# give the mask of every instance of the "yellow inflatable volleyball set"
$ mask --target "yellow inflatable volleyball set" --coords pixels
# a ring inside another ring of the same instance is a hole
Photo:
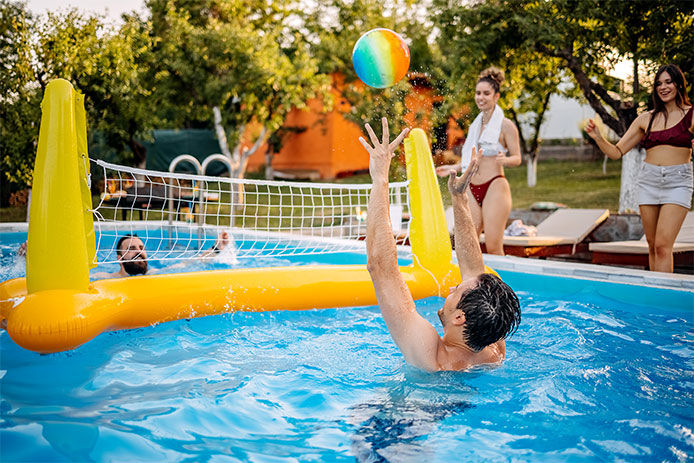
[[[17,278],[0,283],[0,320],[15,343],[27,349],[43,353],[63,351],[75,348],[105,331],[142,327],[173,320],[238,311],[292,310],[373,305],[377,303],[372,283],[365,265],[304,266],[221,270],[179,274],[139,276],[89,282],[89,269],[95,266],[95,236],[93,224],[83,96],[74,90],[69,82],[59,79],[48,84],[42,104],[42,115],[29,218],[26,278]],[[412,220],[409,231],[414,263],[400,269],[414,299],[440,295],[461,281],[459,269],[452,261],[452,251],[437,181],[426,135],[421,129],[414,129],[404,142],[405,148]]]

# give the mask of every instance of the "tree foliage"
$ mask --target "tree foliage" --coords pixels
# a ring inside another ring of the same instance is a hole
[[[289,2],[235,1],[204,0],[196,3],[170,0],[152,0],[148,4],[152,14],[155,66],[156,99],[164,113],[166,123],[172,127],[191,126],[212,126],[214,108],[219,108],[226,135],[234,147],[233,176],[242,176],[245,169],[245,161],[250,152],[241,148],[242,135],[253,122],[263,127],[255,139],[256,147],[282,126],[290,110],[304,107],[309,99],[316,97],[327,91],[327,79],[318,72],[318,64],[310,54],[302,35],[288,26],[288,18],[295,14]]]
[[[128,18],[120,28],[108,27],[100,16],[84,15],[74,9],[58,14],[50,13],[41,17],[34,17],[28,14],[23,4],[3,0],[0,4],[2,35],[2,73],[3,97],[1,101],[2,165],[6,179],[19,186],[30,184],[34,162],[40,117],[40,103],[45,87],[51,79],[65,78],[84,94],[90,135],[97,131],[104,133],[110,147],[126,159],[138,154],[136,138],[154,125],[157,116],[147,104],[149,92],[143,84],[141,66],[144,58],[149,52],[148,36],[138,21]]]
[[[30,51],[32,18],[22,4],[0,0],[0,167],[3,173],[3,181],[8,181],[12,184],[20,186],[30,183],[33,166],[33,159],[29,154],[35,151],[35,143],[38,137],[38,120],[40,116],[39,99],[35,88],[31,87],[33,80],[32,57]]]
[[[107,25],[102,17],[71,10],[34,17],[21,1],[0,0],[0,164],[4,177],[19,186],[29,183],[35,155],[42,91],[48,81],[58,77],[70,80],[86,97],[90,134],[99,131],[124,162],[144,163],[146,153],[138,141],[153,128],[214,127],[214,109],[218,107],[224,135],[242,155],[241,134],[257,123],[256,142],[270,139],[275,150],[284,137],[280,130],[290,109],[303,107],[312,97],[322,97],[330,109],[330,77],[338,74],[345,78],[341,96],[351,104],[347,117],[360,125],[387,116],[392,134],[400,130],[405,112],[405,96],[412,90],[406,79],[390,89],[378,90],[362,86],[354,73],[351,61],[352,46],[363,33],[375,27],[388,27],[404,35],[412,53],[411,72],[426,79],[439,99],[433,122],[439,124],[473,106],[474,85],[479,71],[492,63],[506,70],[507,84],[501,104],[510,116],[533,128],[523,142],[523,150],[532,157],[537,151],[539,132],[550,94],[559,91],[579,92],[613,131],[622,135],[647,96],[647,86],[636,78],[631,95],[615,85],[607,70],[617,59],[632,58],[635,70],[651,71],[665,61],[680,65],[690,82],[694,79],[694,18],[690,3],[681,1],[629,2],[618,0],[497,0],[462,2],[450,0],[383,0],[328,0],[316,3],[304,3],[291,0],[147,0],[147,15],[125,15],[118,26]],[[574,81],[573,91],[557,84],[568,75]],[[237,174],[246,168],[240,156]],[[470,118],[458,120],[462,128],[468,125]]]

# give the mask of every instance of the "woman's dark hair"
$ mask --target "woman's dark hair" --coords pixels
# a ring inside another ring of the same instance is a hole
[[[481,72],[478,78],[477,83],[483,82],[487,82],[492,86],[496,93],[500,93],[501,86],[505,79],[504,72],[500,69],[493,66],[488,68]]]
[[[513,290],[497,276],[485,273],[480,276],[478,285],[463,295],[456,307],[465,313],[465,325],[463,336],[467,345],[475,351],[480,351],[485,347],[507,337],[516,331],[521,320],[521,314],[519,301]]]
[[[680,68],[674,64],[668,64],[660,67],[655,75],[652,93],[651,97],[652,101],[653,109],[646,133],[646,138],[650,133],[653,121],[656,115],[662,112],[665,118],[665,126],[667,126],[667,113],[665,105],[659,96],[657,91],[658,85],[658,80],[664,72],[668,73],[677,90],[677,94],[675,97],[675,103],[681,110],[685,106],[691,105],[686,91],[687,84],[686,79]]]

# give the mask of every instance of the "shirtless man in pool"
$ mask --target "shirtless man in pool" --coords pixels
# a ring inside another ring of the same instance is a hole
[[[128,234],[121,237],[117,243],[116,248],[116,252],[120,266],[119,271],[110,273],[108,272],[98,272],[92,275],[92,279],[98,279],[119,278],[138,275],[145,275],[148,271],[148,262],[147,253],[143,242],[136,234],[132,235]],[[227,245],[229,241],[229,235],[227,231],[222,231],[218,236],[213,246],[198,258],[204,259],[222,251]],[[22,256],[26,255],[27,246],[27,242],[24,242],[17,251],[18,255]]]
[[[387,121],[383,118],[383,135],[381,143],[368,123],[365,127],[373,146],[360,137],[360,141],[370,155],[369,170],[373,183],[368,205],[366,238],[368,267],[382,315],[392,337],[408,363],[428,371],[451,370],[462,370],[481,364],[499,364],[505,357],[505,338],[514,332],[520,322],[520,306],[514,291],[496,276],[485,273],[481,252],[465,192],[478,161],[479,155],[473,152],[472,162],[460,178],[451,173],[448,183],[454,208],[456,254],[463,282],[452,290],[438,313],[445,334],[440,338],[435,328],[418,313],[411,295],[399,271],[395,243],[389,218],[388,173],[392,155],[409,131],[405,130],[390,143]]]
[[[136,235],[125,235],[118,240],[116,251],[120,265],[119,271],[111,273],[105,272],[96,273],[92,276],[96,279],[117,278],[146,274],[148,270],[148,262],[146,250],[143,241]],[[202,255],[198,258],[206,258],[223,250],[228,243],[229,236],[227,231],[222,231],[219,235],[214,245]]]

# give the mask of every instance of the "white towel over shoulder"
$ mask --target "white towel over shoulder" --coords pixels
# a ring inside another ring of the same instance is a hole
[[[505,116],[502,109],[497,104],[491,117],[483,132],[480,134],[482,123],[483,113],[478,114],[469,128],[467,137],[463,146],[461,156],[461,163],[462,169],[464,172],[471,160],[472,151],[473,147],[478,147],[479,143],[495,145],[499,143],[499,138],[503,121]]]

